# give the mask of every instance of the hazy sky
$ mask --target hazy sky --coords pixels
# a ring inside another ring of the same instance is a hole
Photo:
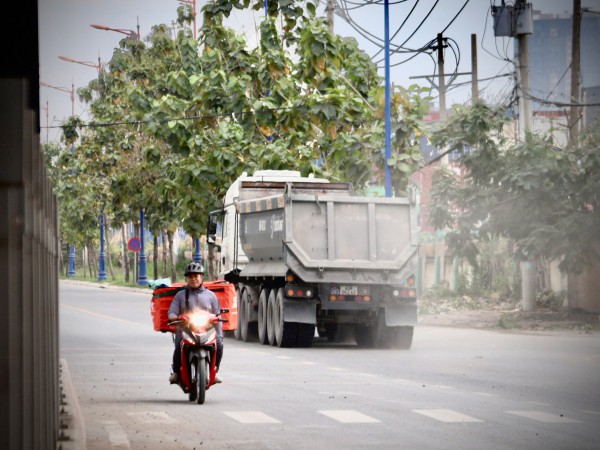
[[[136,30],[138,20],[142,38],[149,33],[152,26],[162,23],[170,24],[176,17],[177,0],[38,0],[40,53],[40,81],[70,90],[73,83],[76,91],[97,75],[94,68],[60,60],[57,56],[64,56],[96,64],[99,56],[103,62],[109,61],[123,34],[93,29],[90,24],[101,24],[112,28]],[[460,52],[459,72],[471,72],[471,34],[476,33],[478,44],[478,79],[484,79],[510,72],[513,68],[502,57],[512,58],[513,39],[495,38],[490,10],[490,3],[500,4],[500,0],[470,0],[462,12],[444,33],[445,37],[451,38]],[[464,4],[464,0],[418,0],[397,1],[390,0],[390,36],[394,34],[417,1],[417,7],[392,42],[399,45],[409,39],[404,46],[411,48],[419,48],[436,37],[437,33],[445,29]],[[391,59],[391,82],[405,86],[415,83],[427,85],[427,80],[408,78],[412,76],[432,75],[436,73],[435,59],[423,54],[403,64],[393,65],[405,59],[407,55],[394,55]],[[45,87],[40,87],[41,127],[47,126],[45,109],[47,104],[50,126],[58,126],[71,112],[71,101],[68,93]],[[367,6],[350,12],[352,19],[362,28],[382,40],[384,35],[384,6]],[[479,87],[484,98],[491,100],[505,97],[513,87],[509,77],[501,77],[493,81],[481,81]],[[256,23],[264,17],[262,11],[254,15],[247,12],[234,12],[228,24],[253,39]],[[334,26],[336,34],[357,37],[361,47],[373,56],[378,49],[336,15]],[[532,0],[533,8],[548,13],[571,12],[573,0]],[[466,84],[448,92],[447,105],[466,101],[470,96],[470,85]],[[446,49],[445,73],[450,73],[457,69],[453,53]],[[75,114],[86,116],[85,105],[75,99]],[[583,0],[582,4],[600,10],[600,0]],[[59,134],[58,129],[52,128],[48,134],[50,140],[56,140]],[[470,82],[469,76],[458,76],[455,83]],[[46,140],[46,131],[42,127],[42,140]],[[197,10],[206,2],[198,0]],[[381,60],[383,52],[373,59]],[[423,25],[413,34],[423,20]]]

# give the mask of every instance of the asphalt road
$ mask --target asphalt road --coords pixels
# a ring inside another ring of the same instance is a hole
[[[225,351],[221,372],[224,382],[208,389],[205,405],[190,403],[180,389],[167,383],[173,346],[170,335],[153,332],[150,315],[151,291],[132,292],[60,283],[60,351],[68,366],[84,421],[87,449],[129,448],[136,449],[366,449],[600,449],[600,340],[597,335],[570,333],[527,334],[428,326],[417,326],[412,350],[362,350],[353,345],[318,342],[310,349],[282,349],[225,338]]]

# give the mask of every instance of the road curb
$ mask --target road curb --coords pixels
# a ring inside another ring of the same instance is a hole
[[[101,289],[118,290],[141,293],[146,294],[152,294],[152,289],[148,287],[144,288],[130,287],[124,286],[112,285],[108,283],[98,283],[87,281],[76,280],[70,279],[60,279],[60,284],[76,285],[80,285],[90,287],[95,287]]]
[[[59,421],[59,433],[57,445],[57,450],[86,450],[86,435],[85,424],[74,386],[73,386],[68,365],[65,359],[59,359],[59,386],[60,398]]]

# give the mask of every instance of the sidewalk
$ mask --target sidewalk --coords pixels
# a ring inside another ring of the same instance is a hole
[[[57,445],[57,450],[84,450],[86,447],[86,438],[85,423],[80,408],[78,400],[71,378],[68,366],[66,360],[60,358],[59,365],[59,392],[60,398],[59,421],[59,433]]]
[[[59,394],[60,398],[59,421],[59,434],[56,448],[59,450],[86,450],[86,434],[84,418],[81,412],[76,391],[73,385],[68,365],[66,359],[59,359]],[[81,285],[100,289],[121,290],[146,294],[151,298],[152,290],[147,287],[127,287],[111,285],[108,283],[98,283],[85,281],[66,279],[60,279],[60,284]]]
[[[530,311],[522,311],[518,309],[502,310],[483,309],[469,310],[458,310],[433,313],[419,314],[418,325],[482,329],[490,329],[511,332],[566,332],[590,334],[600,332],[600,314],[594,313],[561,310],[557,311],[541,308]]]

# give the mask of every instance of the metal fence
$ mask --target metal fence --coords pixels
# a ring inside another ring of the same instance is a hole
[[[58,333],[58,226],[57,203],[51,189],[39,143],[38,111],[31,108],[30,90],[27,79],[1,78],[0,83],[0,274],[0,341],[2,345],[0,352],[0,449],[43,449],[56,448],[59,435],[59,407],[60,403]]]

